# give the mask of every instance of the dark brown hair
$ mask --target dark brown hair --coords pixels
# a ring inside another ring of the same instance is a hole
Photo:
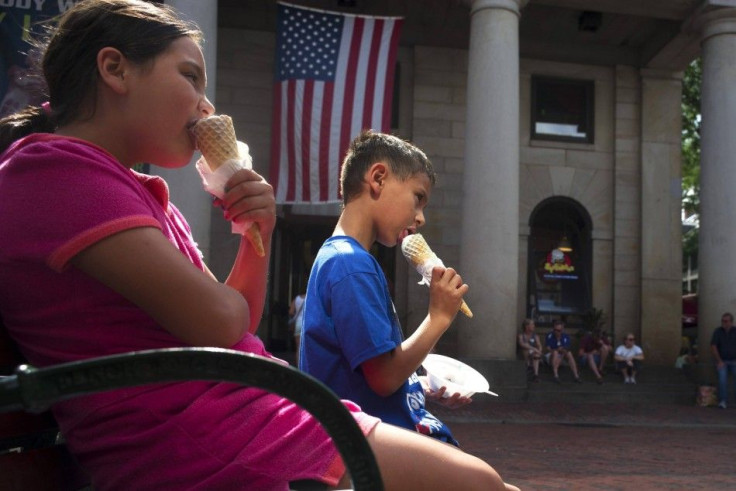
[[[35,42],[35,51],[41,55],[30,58],[40,59],[40,68],[46,87],[50,108],[47,112],[39,107],[30,107],[0,120],[0,151],[4,151],[15,140],[35,132],[52,132],[56,127],[94,115],[98,75],[97,70],[97,53],[104,47],[116,48],[133,63],[143,65],[165,51],[174,40],[187,35],[199,43],[202,38],[201,32],[194,24],[180,19],[175,10],[163,4],[156,4],[141,0],[85,0],[77,4],[59,17],[57,26],[49,28],[47,35]]]
[[[352,141],[342,165],[340,181],[340,186],[344,205],[361,193],[364,177],[370,166],[379,161],[387,163],[393,173],[403,180],[408,179],[419,173],[425,173],[434,186],[436,178],[431,162],[421,150],[412,144],[392,135],[366,130]]]

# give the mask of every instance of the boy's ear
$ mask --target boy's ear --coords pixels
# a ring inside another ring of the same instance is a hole
[[[367,182],[372,194],[376,195],[380,193],[387,178],[389,173],[389,168],[384,162],[373,163],[367,172]]]
[[[101,81],[116,93],[124,93],[127,89],[125,81],[126,71],[130,66],[127,59],[118,49],[110,47],[104,47],[97,53],[97,66]]]

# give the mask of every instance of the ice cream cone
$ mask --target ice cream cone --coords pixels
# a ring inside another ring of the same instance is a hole
[[[199,120],[192,129],[198,147],[211,170],[215,171],[228,160],[239,160],[239,155],[236,137],[231,117],[224,115],[213,115]]]
[[[445,266],[442,262],[431,249],[421,234],[412,234],[403,239],[401,243],[401,249],[404,256],[424,278],[423,282],[428,285],[431,278],[431,271],[434,266]],[[459,310],[468,317],[472,318],[473,314],[464,300],[463,300]]]
[[[192,129],[198,147],[211,171],[214,172],[229,160],[240,160],[237,140],[231,118],[226,115],[213,115],[199,120]],[[266,256],[258,224],[254,222],[246,231],[245,234],[260,257]]]

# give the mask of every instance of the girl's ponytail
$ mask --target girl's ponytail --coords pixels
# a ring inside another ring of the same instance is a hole
[[[55,128],[50,111],[45,107],[37,107],[29,106],[25,109],[0,119],[0,153],[4,152],[12,143],[21,138],[34,133],[50,133],[54,132]]]

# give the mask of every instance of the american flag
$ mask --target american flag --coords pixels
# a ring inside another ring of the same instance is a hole
[[[388,132],[390,128],[395,61],[402,18],[349,15],[304,8],[279,2],[275,70],[274,105],[270,178],[275,187],[277,203],[323,203],[341,201],[338,191],[340,165],[350,141],[364,129]]]

